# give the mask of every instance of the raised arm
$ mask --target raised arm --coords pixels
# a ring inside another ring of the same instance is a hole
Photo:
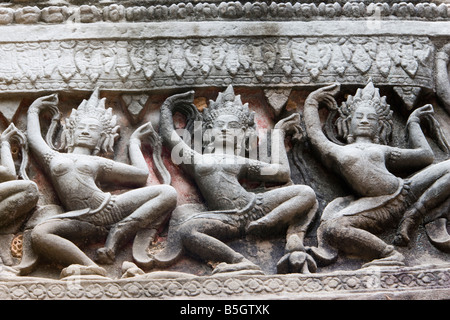
[[[285,139],[286,135],[290,134],[294,135],[299,133],[300,129],[299,123],[300,121],[300,114],[295,113],[281,120],[275,125],[271,135],[271,162],[267,163],[256,160],[249,159],[247,162],[247,176],[250,178],[257,179],[261,181],[266,181],[283,183],[287,183],[291,181],[291,174],[289,162],[286,151],[285,144]]]
[[[450,114],[450,82],[448,68],[448,64],[450,60],[450,44],[446,44],[436,55],[436,66],[435,64],[436,72],[436,91],[437,95],[443,104],[447,112]]]
[[[11,123],[6,130],[2,133],[0,137],[1,145],[1,151],[0,174],[0,181],[6,181],[15,180],[17,177],[14,161],[11,152],[11,148],[10,144],[12,136],[17,133],[17,128]]]
[[[147,138],[154,138],[155,132],[150,122],[148,122],[135,130],[130,137],[129,142],[128,149],[130,161],[130,165],[106,159],[100,161],[104,161],[103,170],[102,181],[115,182],[121,184],[129,184],[141,186],[146,184],[149,174],[149,169],[142,152],[141,147],[141,142]]]
[[[420,123],[420,119],[433,115],[434,111],[431,105],[429,104],[415,110],[410,115],[407,122],[407,127],[409,143],[411,149],[406,149],[394,148],[390,149],[388,164],[395,166],[404,166],[415,168],[421,168],[434,162],[434,154],[421,128]]]
[[[58,102],[58,98],[56,94],[51,94],[53,95],[46,96],[36,99],[28,109],[27,122],[27,131],[28,141],[29,145],[33,152],[37,155],[40,160],[44,160],[46,155],[56,151],[51,149],[42,136],[41,132],[41,128],[39,118],[40,112],[48,108],[55,114],[59,114],[59,111],[57,107]]]
[[[318,110],[320,101],[329,105],[333,108],[337,108],[336,102],[333,97],[338,91],[340,87],[339,84],[334,84],[319,89],[310,93],[305,102],[303,113],[307,135],[311,144],[319,153],[324,163],[329,166],[331,165],[330,161],[335,155],[339,154],[339,151],[342,147],[334,143],[327,138],[323,132]]]
[[[172,153],[172,161],[176,164],[181,166],[190,173],[193,173],[193,164],[201,158],[201,154],[195,151],[188,145],[184,141],[179,135],[174,128],[173,115],[174,110],[181,107],[186,111],[186,110],[190,109],[190,111],[194,110],[193,102],[194,92],[190,90],[190,92],[174,95],[166,99],[162,106],[160,111],[161,113],[160,118],[159,131],[164,145],[170,149]],[[187,105],[189,109],[185,109]]]

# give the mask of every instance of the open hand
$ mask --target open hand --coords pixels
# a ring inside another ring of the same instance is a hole
[[[316,90],[309,94],[307,100],[313,99],[319,102],[323,102],[327,105],[329,109],[334,110],[338,108],[337,104],[334,98],[334,96],[340,89],[340,84],[338,83],[334,83],[334,84],[320,88]]]
[[[130,137],[130,139],[136,139],[141,141],[146,138],[152,138],[156,133],[151,123],[149,122],[148,122],[143,125],[137,128]]]
[[[54,94],[42,97],[41,97],[37,99],[33,102],[29,108],[29,112],[32,111],[37,111],[39,112],[46,109],[49,109],[55,114],[59,113],[58,106],[57,108],[58,102],[58,96],[57,94]]]
[[[413,117],[420,119],[427,116],[432,115],[434,114],[434,110],[432,105],[431,104],[427,104],[422,107],[418,108],[415,110],[410,114],[410,118],[414,118]]]
[[[274,129],[279,129],[283,130],[286,134],[289,134],[293,136],[293,138],[298,138],[302,136],[302,129],[300,123],[300,114],[298,113],[293,113],[293,114],[285,118],[278,121],[274,127]]]

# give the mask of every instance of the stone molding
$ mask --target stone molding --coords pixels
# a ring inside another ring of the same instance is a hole
[[[30,277],[5,279],[0,282],[0,300],[47,300],[86,299],[90,300],[157,299],[238,299],[242,297],[256,299],[335,299],[351,297],[355,299],[372,299],[376,298],[387,299],[402,299],[406,295],[415,294],[415,299],[425,298],[433,292],[440,299],[450,299],[450,269],[448,265],[440,266],[396,267],[382,269],[370,268],[350,272],[346,271],[305,275],[299,274],[260,276],[204,276],[198,277],[190,275],[171,279],[145,278],[152,274],[123,279],[112,280],[103,280],[71,277],[66,280],[39,279]]]
[[[134,30],[126,30],[129,37],[122,35],[123,39],[115,39],[115,34],[119,34],[121,29],[101,27],[113,33],[102,32],[102,36],[93,40],[81,30],[72,29],[72,34],[64,39],[43,39],[39,41],[29,41],[30,35],[38,33],[40,29],[19,32],[18,39],[23,34],[27,38],[13,43],[7,42],[7,36],[0,38],[0,56],[3,63],[0,67],[0,86],[1,94],[36,91],[85,90],[90,91],[99,86],[103,90],[126,91],[146,91],[156,89],[233,85],[275,87],[309,86],[337,81],[344,84],[364,84],[370,77],[378,85],[391,85],[434,89],[433,62],[435,47],[430,37],[419,35],[390,36],[368,35],[353,36],[341,35],[315,36],[307,35],[301,36],[268,34],[263,40],[257,36],[222,37],[212,38],[204,36],[193,38],[188,34],[174,38],[166,36],[161,39],[143,35],[133,38]],[[202,34],[208,34],[206,29]],[[153,34],[158,35],[158,30]]]
[[[0,24],[4,25],[13,24],[34,24],[38,23],[55,24],[79,22],[83,23],[106,22],[140,22],[181,20],[182,21],[212,21],[217,20],[260,21],[295,20],[328,19],[360,19],[431,20],[447,20],[450,15],[450,10],[448,4],[401,2],[381,2],[367,4],[363,2],[341,2],[327,3],[323,2],[315,3],[265,2],[252,2],[226,1],[217,2],[205,1],[200,3],[194,2],[176,2],[166,4],[138,5],[122,1],[114,4],[81,4],[77,6],[59,5],[48,5],[42,3],[37,6],[25,5],[17,8],[7,7],[0,8]]]
[[[0,97],[4,98],[2,112],[4,118],[11,122],[20,105],[19,97],[51,93],[101,90],[120,93],[134,124],[138,123],[152,91],[171,89],[179,90],[229,86],[263,88],[269,103],[278,115],[288,99],[292,88],[322,86],[336,81],[344,85],[365,85],[370,78],[378,86],[391,86],[411,110],[422,89],[436,91],[436,54],[450,38],[450,4],[443,4],[392,1],[372,3],[338,1],[333,3],[318,2],[296,3],[277,1],[263,2],[215,1],[153,1],[151,5],[138,5],[136,1],[107,2],[90,5],[81,0],[67,5],[54,5],[39,1],[36,6],[16,1],[0,7]],[[0,274],[0,300],[51,300],[82,299],[88,300],[165,299],[372,299],[419,298],[450,299],[450,264],[440,265],[421,265],[414,267],[370,268],[353,271],[338,271],[313,274],[200,276],[151,273],[123,279],[72,277],[61,280],[32,277],[7,277]]]

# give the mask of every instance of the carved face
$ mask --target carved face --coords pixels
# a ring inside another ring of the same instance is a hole
[[[379,123],[379,118],[377,114],[375,109],[371,106],[367,105],[361,105],[355,109],[352,115],[351,124],[350,123],[351,134],[355,137],[367,137],[373,140],[376,136],[378,131]]]
[[[74,130],[74,146],[85,147],[90,149],[94,149],[97,145],[100,139],[102,131],[102,127],[101,122],[94,118],[82,118],[78,123]]]
[[[224,148],[228,148],[232,145],[234,149],[240,145],[244,137],[244,129],[238,117],[234,115],[219,115],[215,120],[211,132],[215,146],[220,149]]]

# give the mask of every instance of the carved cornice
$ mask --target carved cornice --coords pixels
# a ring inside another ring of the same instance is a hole
[[[263,39],[259,37],[193,38],[137,39],[129,38],[121,40],[100,39],[29,41],[12,43],[0,42],[0,89],[2,93],[26,91],[88,90],[98,86],[105,90],[140,91],[178,87],[196,87],[233,84],[244,86],[282,87],[305,86],[336,81],[345,84],[364,84],[370,76],[379,85],[409,86],[434,88],[433,67],[434,47],[430,39],[424,36],[413,37],[409,36],[391,37],[374,36],[282,37],[269,36]]]
[[[450,269],[446,266],[422,267],[380,269],[374,268],[364,269],[354,272],[337,272],[308,275],[293,274],[287,275],[256,276],[186,277],[171,279],[165,279],[151,278],[151,274],[124,279],[110,280],[92,280],[71,278],[67,280],[58,280],[31,278],[12,278],[7,281],[0,281],[0,299],[24,300],[65,299],[102,299],[106,300],[127,299],[235,299],[242,297],[260,299],[312,299],[332,297],[336,298],[348,296],[364,298],[372,298],[381,293],[383,298],[402,298],[402,293],[406,293],[406,298],[413,296],[417,299],[425,297],[432,292],[441,299],[450,298]]]
[[[31,24],[42,23],[55,24],[79,22],[84,23],[107,22],[141,22],[181,20],[186,21],[214,21],[218,20],[261,21],[274,21],[287,20],[298,21],[340,19],[367,19],[388,20],[392,19],[421,20],[447,20],[450,15],[450,10],[448,4],[423,3],[411,2],[387,2],[369,3],[350,1],[337,1],[332,3],[322,2],[292,2],[272,1],[268,2],[210,1],[196,2],[184,1],[152,1],[152,3],[135,1],[121,1],[113,4],[101,3],[93,5],[86,1],[77,1],[75,5],[54,5],[44,2],[38,2],[34,5],[26,2],[22,6],[0,7],[0,24]]]

